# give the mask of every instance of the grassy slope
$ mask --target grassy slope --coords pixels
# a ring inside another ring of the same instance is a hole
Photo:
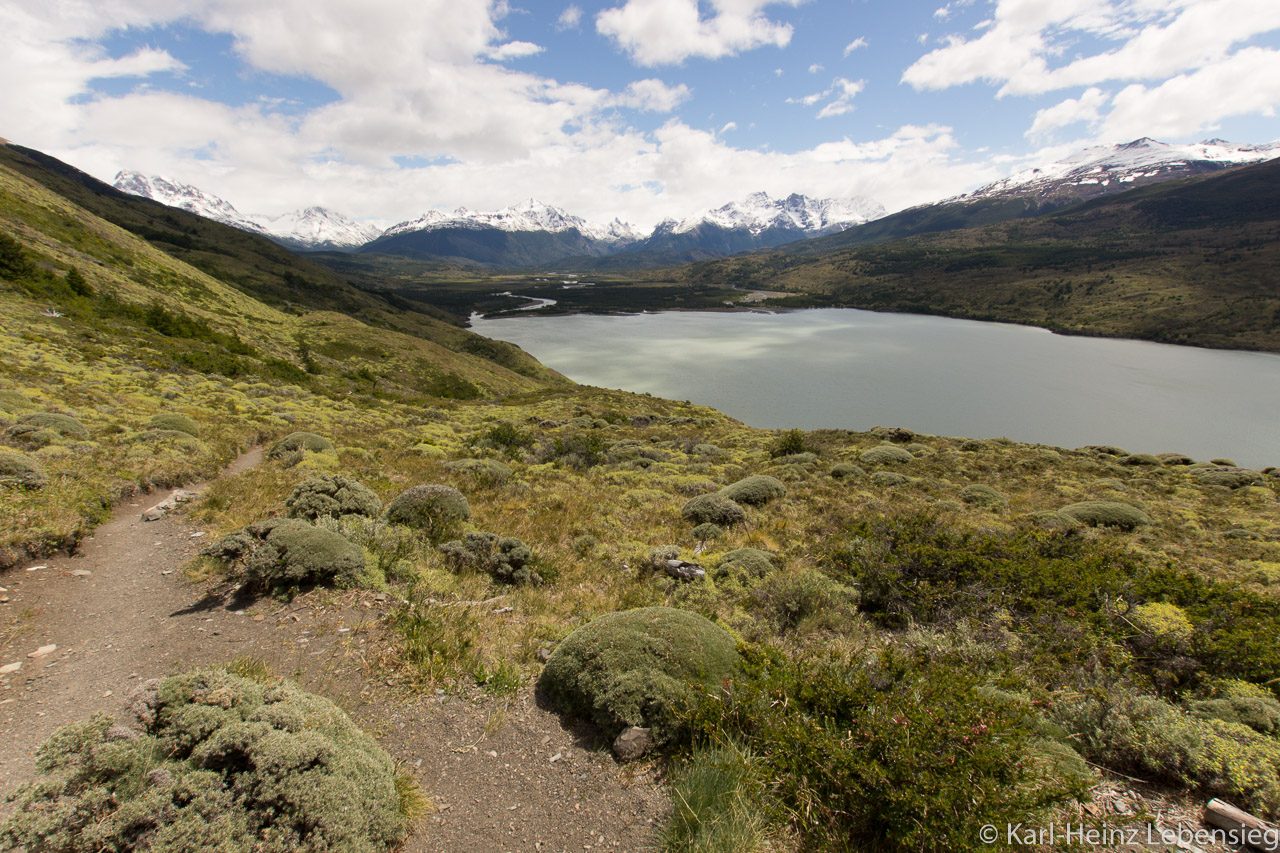
[[[1104,700],[1123,712],[1123,697],[1159,695],[1175,704],[1213,693],[1222,638],[1273,621],[1280,574],[1276,476],[1237,490],[1202,485],[1190,468],[1101,450],[1062,450],[1005,442],[915,435],[908,464],[866,462],[861,455],[884,440],[877,434],[826,430],[795,437],[812,456],[773,458],[779,433],[746,427],[710,409],[641,395],[541,383],[492,363],[329,312],[288,314],[266,306],[16,175],[0,171],[0,223],[44,269],[0,281],[0,427],[37,410],[75,413],[89,428],[90,440],[55,439],[37,449],[0,439],[43,463],[51,481],[43,490],[2,492],[0,547],[54,546],[83,534],[111,500],[149,483],[179,482],[210,472],[246,443],[306,428],[332,438],[336,451],[309,455],[292,468],[275,461],[213,486],[195,511],[219,533],[277,514],[295,484],[318,471],[342,472],[370,485],[385,502],[415,483],[446,482],[467,494],[477,529],[521,537],[532,549],[547,585],[512,590],[480,572],[450,570],[438,550],[391,527],[353,528],[377,568],[369,583],[392,585],[405,604],[387,624],[390,650],[378,665],[411,675],[420,684],[482,683],[495,692],[527,684],[540,667],[538,654],[588,618],[622,608],[666,603],[716,618],[747,642],[813,663],[858,667],[892,648],[917,661],[896,677],[912,679],[944,667],[947,685],[977,681],[1037,703],[1021,727],[1073,720]],[[785,738],[819,732],[826,717],[778,719],[773,701],[767,728],[740,731],[768,776],[745,788],[745,812],[791,828],[809,849],[840,849],[821,840],[823,828],[847,826],[850,815],[825,815],[830,792],[776,763],[805,752]],[[970,799],[971,713],[983,712],[988,693],[947,694],[935,705],[927,688],[861,693],[856,702],[893,702],[892,712],[952,721],[927,748],[960,764],[931,769],[932,794],[912,776],[896,788],[913,796]],[[757,472],[781,477],[788,492],[700,551],[679,511],[687,499]],[[1130,609],[1157,595],[1146,576],[1171,571],[1186,590],[1203,580],[1230,581],[1195,611],[1191,638],[1167,647],[1135,624]],[[1279,809],[1280,762],[1236,731],[1230,783],[1175,769],[1160,777],[1167,785],[1250,797]],[[123,302],[157,300],[222,332],[237,332],[252,352],[237,352],[216,340],[165,335],[101,297],[110,290]],[[1065,520],[1042,514],[1088,498],[1141,505],[1154,523],[1129,533],[1111,529],[1046,530]],[[490,400],[451,400],[426,396],[416,359],[505,396]],[[772,551],[778,566],[757,581],[715,576],[721,556],[744,545]],[[650,569],[650,550],[667,543],[712,570],[706,580],[684,585]],[[1095,744],[1079,726],[1047,731],[1118,770],[1148,773],[1124,748]],[[198,442],[146,429],[151,414],[185,413],[202,427]],[[446,466],[472,456],[502,460],[513,473],[490,481]],[[1119,579],[1121,598],[1072,585],[1077,564]],[[220,350],[241,368],[233,375],[186,365],[191,352]],[[1008,500],[992,508],[960,501],[962,488],[988,484]],[[61,285],[69,265],[81,270],[99,296],[75,297]],[[1275,650],[1263,648],[1252,658],[1227,661],[1257,680]],[[882,754],[910,770],[926,759],[905,741]],[[851,760],[838,719],[819,755]],[[449,604],[495,597],[514,609],[501,616]],[[813,814],[774,792],[794,783]],[[866,755],[889,746],[875,740],[889,725],[869,727]],[[956,593],[947,587],[961,572],[978,572],[977,580]],[[928,571],[935,564],[946,569],[922,583],[894,573]],[[991,549],[1012,554],[1012,564],[986,568]],[[301,371],[300,332],[316,372]],[[844,478],[828,474],[839,463],[859,464]],[[859,784],[839,776],[838,791],[857,791]],[[1018,758],[998,747],[995,762]]]
[[[4,358],[0,365],[7,389],[4,422],[34,410],[73,410],[90,428],[95,440],[80,448],[53,446],[39,451],[54,474],[55,487],[7,502],[0,547],[38,550],[77,539],[114,498],[140,486],[179,482],[213,472],[235,449],[285,425],[283,408],[269,413],[251,399],[270,384],[287,383],[297,394],[343,410],[390,401],[411,405],[439,403],[441,397],[481,397],[525,391],[565,381],[519,352],[459,329],[462,352],[398,331],[374,327],[335,311],[281,312],[166,253],[9,169],[0,169],[0,230],[17,238],[36,267],[24,280],[0,281]],[[147,418],[175,407],[183,411],[224,406],[228,414],[194,451],[182,445],[155,447],[144,431]],[[168,314],[203,321],[211,334],[164,334],[147,320],[152,306],[162,306]],[[62,284],[67,270],[76,268],[95,292],[93,297],[75,296]],[[202,389],[198,399],[175,405],[163,399],[164,390],[188,385]],[[34,525],[27,504],[39,507]]]
[[[1184,181],[1171,182],[1097,200],[1046,216],[814,255],[797,251],[733,258],[690,267],[685,274],[694,282],[723,282],[803,293],[792,304],[834,305],[1024,323],[1072,333],[1131,337],[1194,345],[1280,352],[1280,293],[1276,271],[1280,264],[1280,164],[1271,163]]]

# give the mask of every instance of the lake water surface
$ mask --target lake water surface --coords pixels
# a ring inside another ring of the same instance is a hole
[[[1178,451],[1202,460],[1225,456],[1247,466],[1280,465],[1280,356],[1164,345],[1138,341],[1059,336],[1038,328],[922,316],[866,312],[847,308],[771,313],[669,312],[623,316],[572,315],[472,321],[479,334],[515,343],[549,366],[582,384],[649,393],[711,406],[756,427],[868,429],[874,425],[900,426],[935,435],[1008,438],[1067,447],[1110,443],[1134,452]]]

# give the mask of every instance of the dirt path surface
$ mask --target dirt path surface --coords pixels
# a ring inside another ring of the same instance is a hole
[[[35,774],[35,749],[59,727],[97,712],[120,713],[130,692],[142,681],[202,665],[225,663],[240,655],[260,658],[272,669],[341,704],[417,779],[432,805],[404,846],[405,852],[651,850],[668,806],[650,765],[620,766],[586,734],[566,727],[557,715],[537,706],[528,687],[510,699],[428,692],[427,696],[403,691],[373,666],[383,647],[380,617],[393,605],[386,595],[310,593],[285,604],[271,599],[225,604],[204,599],[204,590],[181,579],[181,566],[208,542],[203,530],[186,523],[180,511],[153,522],[142,522],[140,514],[166,496],[155,493],[122,505],[75,556],[59,555],[0,574],[0,649],[0,818],[10,811],[2,799]],[[232,476],[258,463],[260,450],[239,458],[222,476]]]

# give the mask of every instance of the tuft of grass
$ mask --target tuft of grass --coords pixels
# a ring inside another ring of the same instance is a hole
[[[726,737],[718,742],[698,747],[672,771],[669,783],[672,801],[672,817],[662,833],[663,849],[669,853],[751,853],[771,850],[770,828],[761,794],[762,785],[758,763],[750,751],[734,740]]]

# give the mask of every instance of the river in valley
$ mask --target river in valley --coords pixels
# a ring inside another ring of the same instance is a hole
[[[583,384],[641,392],[712,406],[755,427],[868,429],[875,425],[907,427],[921,433],[979,438],[998,437],[1068,447],[1096,444],[1117,445],[1133,452],[1179,451],[1202,461],[1225,456],[1251,468],[1280,464],[1280,355],[1183,347],[1128,340],[1061,336],[1033,327],[846,309],[822,309],[787,312],[666,312],[620,316],[576,315],[473,320],[472,328],[480,334],[515,343],[547,365]]]

